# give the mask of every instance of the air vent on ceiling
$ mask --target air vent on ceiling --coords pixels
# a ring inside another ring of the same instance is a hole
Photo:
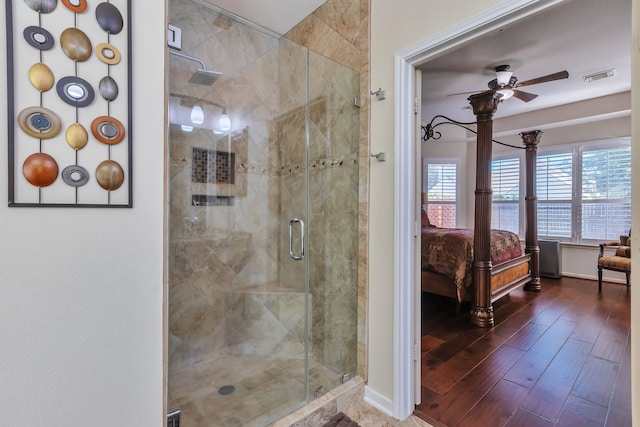
[[[583,76],[584,81],[588,83],[598,80],[606,78],[615,76],[617,72],[615,68]]]

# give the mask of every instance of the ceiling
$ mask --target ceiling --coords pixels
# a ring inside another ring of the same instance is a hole
[[[284,34],[320,6],[326,2],[326,0],[206,0],[210,3],[278,34]]]
[[[422,122],[427,123],[434,115],[441,114],[459,121],[474,121],[473,113],[469,109],[468,94],[450,95],[455,93],[487,90],[487,82],[495,78],[493,67],[507,63],[520,82],[564,70],[568,71],[570,78],[522,87],[524,91],[540,95],[535,99],[527,103],[515,98],[509,99],[500,104],[494,118],[499,118],[631,90],[631,0],[573,0],[538,15],[503,28],[488,37],[473,41],[454,51],[449,52],[422,65]],[[618,73],[613,77],[586,83],[582,76],[614,68]]]

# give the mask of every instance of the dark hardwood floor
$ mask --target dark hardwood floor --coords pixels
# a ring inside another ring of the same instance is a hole
[[[422,403],[416,407],[415,414],[436,426],[515,426],[519,427],[550,426],[631,426],[630,365],[630,291],[625,285],[604,283],[602,295],[598,295],[597,282],[566,277],[561,279],[542,279],[542,291],[538,293],[516,291],[494,303],[495,326],[491,328],[476,328],[469,323],[469,307],[464,305],[460,315],[456,317],[454,300],[428,294],[422,295]]]

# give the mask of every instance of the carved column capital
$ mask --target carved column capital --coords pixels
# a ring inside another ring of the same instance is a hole
[[[542,131],[540,130],[533,130],[531,131],[522,132],[518,135],[520,135],[523,141],[523,143],[527,148],[530,146],[538,146],[536,145],[540,142]]]
[[[502,95],[490,90],[471,95],[468,99],[473,109],[473,114],[477,117],[478,121],[484,121],[491,120],[493,115],[496,111]]]

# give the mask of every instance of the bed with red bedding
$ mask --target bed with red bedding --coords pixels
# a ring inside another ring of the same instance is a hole
[[[449,291],[433,292],[457,297],[458,303],[469,298],[468,289],[472,283],[472,270],[474,255],[474,235],[473,230],[463,229],[440,228],[431,226],[422,227],[421,250],[421,267],[423,272],[437,274],[445,278],[440,278],[427,274],[422,283],[423,290],[428,292],[434,290],[430,286],[432,281],[446,282],[446,278],[451,282]],[[490,251],[492,265],[496,267],[513,260],[528,261],[523,258],[523,250],[520,240],[517,235],[511,232],[502,230],[491,230],[491,247]]]
[[[490,327],[494,325],[493,302],[520,286],[529,291],[539,291],[541,287],[539,273],[539,249],[537,235],[536,175],[535,171],[537,147],[542,132],[538,129],[520,132],[525,151],[525,196],[526,212],[524,253],[506,260],[498,259],[492,261],[491,213],[492,207],[491,170],[493,135],[493,115],[503,98],[495,89],[482,92],[473,94],[468,98],[476,119],[476,179],[474,215],[474,231],[465,234],[471,234],[473,243],[461,250],[465,255],[448,268],[454,271],[453,280],[445,274],[433,272],[428,264],[443,264],[445,259],[451,257],[452,237],[443,235],[444,243],[437,243],[445,252],[440,255],[433,253],[423,254],[427,261],[427,267],[421,270],[421,285],[423,291],[444,295],[454,298],[459,302],[464,299],[471,301],[470,322],[476,326],[483,327]],[[425,237],[423,245],[433,245]],[[469,265],[471,265],[471,278],[469,278]]]

